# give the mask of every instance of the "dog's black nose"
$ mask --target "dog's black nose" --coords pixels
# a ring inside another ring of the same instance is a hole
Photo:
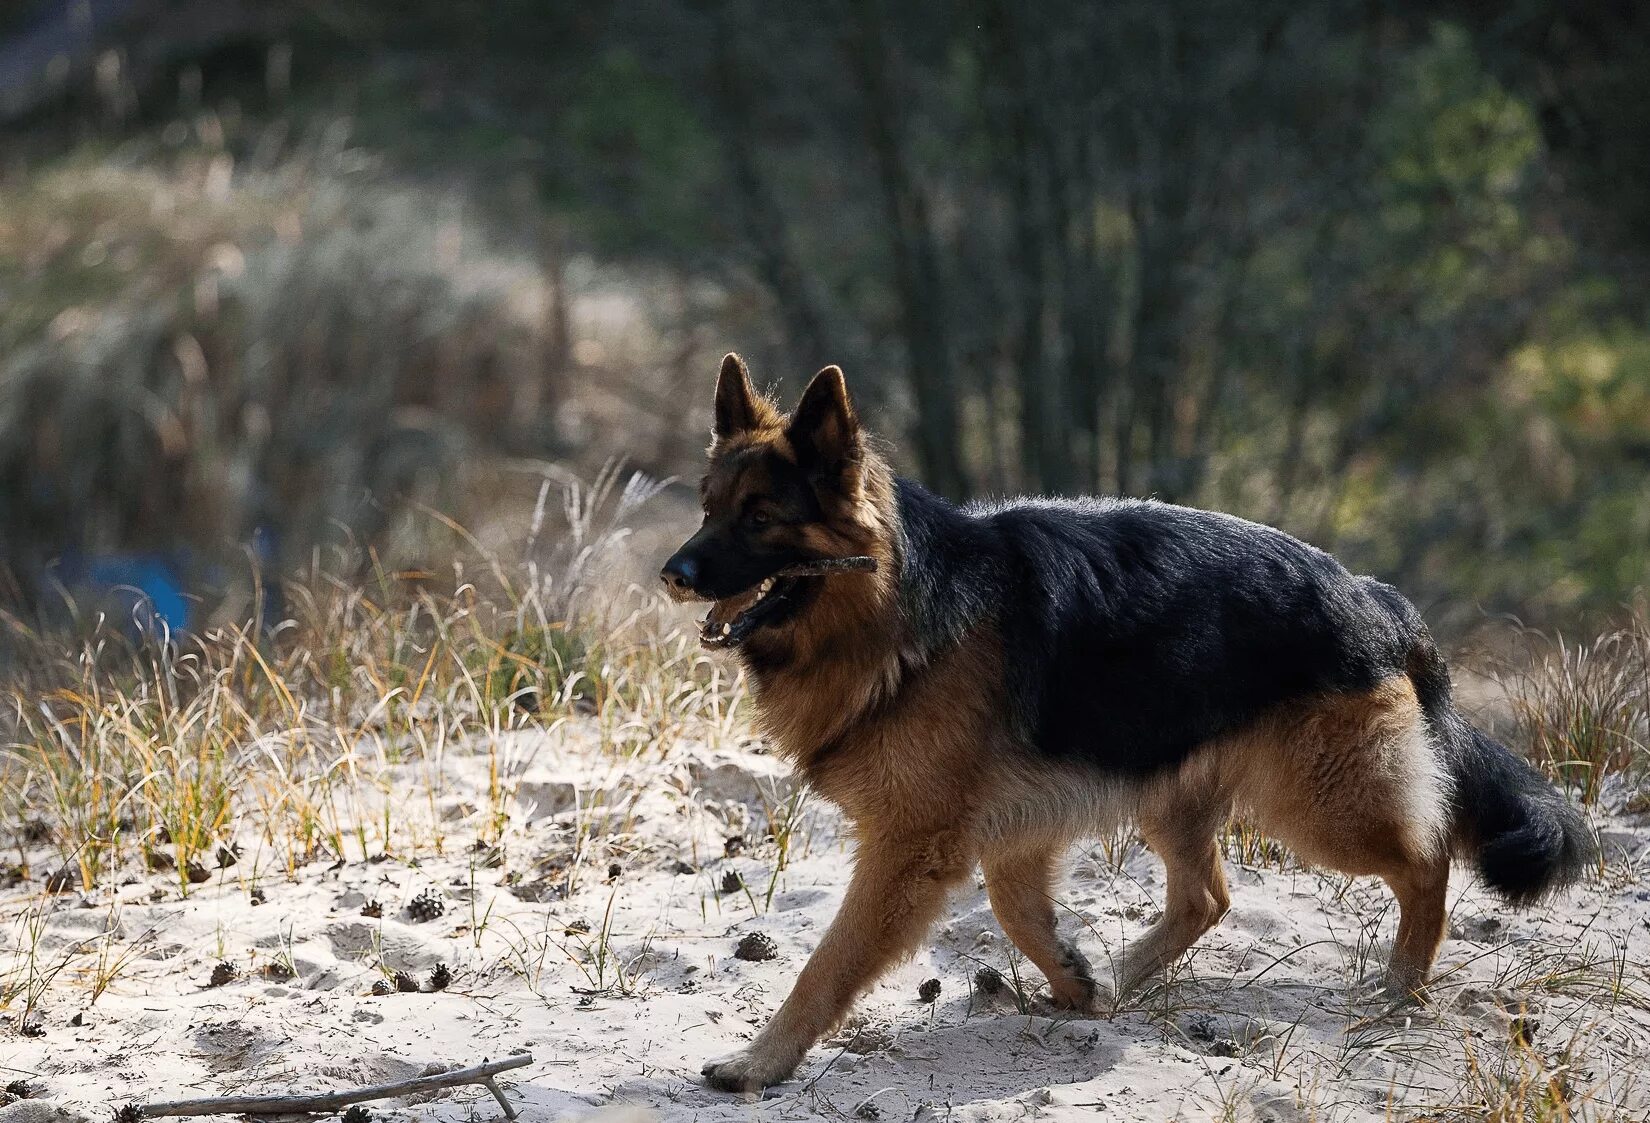
[[[681,592],[689,592],[694,589],[700,575],[700,567],[693,558],[678,553],[668,560],[661,572],[661,578],[669,588]]]

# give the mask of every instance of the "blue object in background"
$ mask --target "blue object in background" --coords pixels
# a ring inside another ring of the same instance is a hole
[[[132,625],[143,631],[164,628],[174,635],[188,630],[191,620],[191,603],[186,596],[176,559],[162,554],[115,554],[88,558],[66,557],[58,568],[58,578],[73,591],[84,597],[87,604],[95,603],[123,626]]]
[[[133,618],[142,626],[164,626],[174,633],[186,631],[189,623],[189,605],[177,576],[168,560],[155,555],[109,556],[94,560],[88,567],[87,578],[90,583],[108,588],[113,593],[125,592],[132,596],[131,605]],[[151,619],[143,619],[147,611]]]

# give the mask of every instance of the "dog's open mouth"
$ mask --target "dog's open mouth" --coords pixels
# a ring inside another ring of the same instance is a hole
[[[735,647],[782,608],[786,600],[795,589],[796,579],[776,576],[766,579],[753,588],[742,593],[715,601],[701,623],[701,640],[707,647]]]
[[[827,558],[788,566],[744,592],[716,600],[701,623],[701,640],[708,647],[735,647],[765,624],[783,614],[804,578],[851,572],[870,573],[878,567],[874,558],[863,556],[842,558]]]

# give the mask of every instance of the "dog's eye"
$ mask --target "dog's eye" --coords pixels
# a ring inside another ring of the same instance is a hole
[[[768,526],[772,523],[773,517],[769,511],[761,509],[756,509],[749,515],[752,525],[759,528]]]

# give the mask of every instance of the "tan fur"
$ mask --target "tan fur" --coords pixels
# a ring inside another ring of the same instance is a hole
[[[901,683],[899,637],[892,627],[899,561],[893,521],[893,475],[881,458],[869,454],[857,492],[827,511],[827,521],[802,528],[800,542],[818,556],[866,555],[878,560],[875,574],[823,577],[825,586],[814,608],[776,637],[757,635],[748,644],[759,653],[765,643],[783,642],[789,656],[786,669],[761,681],[757,717],[765,733],[794,764],[804,767],[816,752],[835,741],[861,714],[894,695]],[[751,485],[733,453],[758,441],[778,450],[786,447],[783,429],[776,425],[744,437],[727,450],[714,452],[706,493],[723,490],[741,499]]]
[[[1096,1006],[1099,992],[1088,963],[1073,945],[1058,939],[1054,895],[1058,867],[1063,847],[1048,838],[1031,837],[987,850],[982,860],[990,903],[1006,935],[1047,978],[1055,1007],[1086,1012]]]
[[[787,720],[779,720],[763,702],[764,725],[775,731],[782,752],[803,764],[809,783],[846,812],[858,838],[854,874],[838,914],[773,1020],[740,1056],[706,1069],[713,1082],[725,1088],[752,1089],[786,1078],[816,1040],[845,1017],[854,999],[894,962],[915,950],[943,907],[947,894],[966,878],[980,858],[976,808],[988,757],[979,750],[983,738],[990,737],[1001,701],[978,687],[1000,678],[988,658],[995,644],[963,644],[902,693],[899,708],[871,714],[862,708],[843,718],[829,714],[829,706],[805,705]],[[858,678],[838,661],[831,680],[848,688],[847,706],[877,693],[877,674],[863,671]],[[823,735],[841,742],[822,756],[815,747]]]
[[[1388,880],[1403,909],[1388,982],[1402,994],[1421,987],[1444,931],[1447,789],[1410,681],[1397,677],[1364,694],[1328,697],[1279,709],[1221,743],[1207,745],[1170,776],[1144,783],[1102,779],[1092,770],[1049,762],[1015,744],[1007,724],[1000,641],[983,626],[925,666],[913,660],[895,608],[899,560],[891,472],[873,450],[862,447],[848,483],[820,523],[793,530],[818,556],[872,555],[880,564],[875,576],[830,576],[809,608],[783,626],[751,635],[746,652],[769,669],[752,676],[760,726],[814,788],[842,809],[859,838],[854,875],[837,916],[773,1019],[743,1053],[704,1069],[713,1085],[750,1090],[783,1080],[881,972],[918,946],[952,891],[981,863],[992,905],[1007,935],[1047,977],[1057,1005],[1094,1011],[1106,1000],[1079,952],[1057,937],[1054,889],[1061,854],[1070,842],[1134,819],[1167,868],[1167,898],[1163,918],[1127,951],[1118,977],[1124,992],[1168,966],[1227,911],[1229,899],[1216,843],[1219,828],[1235,805],[1309,861]],[[716,440],[705,485],[707,505],[743,501],[762,485],[745,450],[769,448],[791,456],[783,420],[770,403],[741,402],[732,391],[731,412],[756,418],[755,428]]]

